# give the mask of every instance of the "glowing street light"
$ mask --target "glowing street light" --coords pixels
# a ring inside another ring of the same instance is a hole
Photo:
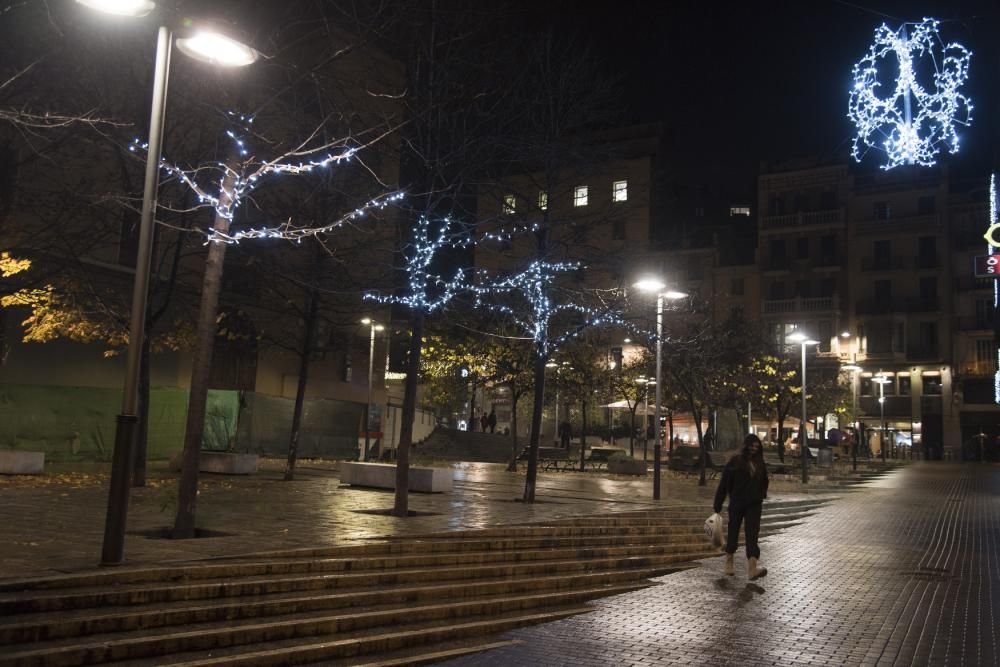
[[[881,439],[880,448],[881,457],[884,463],[886,458],[886,426],[884,412],[884,405],[885,401],[884,390],[885,385],[893,381],[880,372],[877,376],[873,377],[872,381],[879,385],[879,398],[878,400],[880,411]]]
[[[656,293],[657,299],[656,360],[654,428],[654,464],[653,487],[653,500],[660,500],[660,482],[662,445],[660,432],[662,371],[662,336],[663,302],[665,298],[671,300],[683,298],[688,295],[678,291],[666,291],[666,284],[660,279],[653,277],[647,277],[634,283],[634,287],[640,291]]]
[[[101,563],[106,566],[122,563],[129,493],[132,482],[133,452],[137,420],[138,385],[145,321],[153,237],[153,219],[156,207],[159,163],[162,153],[161,149],[172,37],[170,28],[162,25],[158,29],[150,121],[150,127],[133,291],[122,409],[117,418]],[[237,51],[235,39],[223,38],[229,42],[225,50],[219,40],[215,41],[216,48],[211,48],[203,41],[203,52],[184,52],[203,61],[229,66],[245,66],[256,60],[256,51],[242,44],[242,59],[234,59]],[[75,0],[90,9],[117,16],[136,17],[146,16],[156,8],[155,3],[149,0]]]
[[[801,376],[802,410],[800,430],[800,455],[802,466],[802,484],[808,483],[808,459],[809,453],[807,434],[806,373],[806,346],[816,345],[820,342],[812,339],[801,331],[794,331],[785,337],[787,342],[799,344],[801,348]]]

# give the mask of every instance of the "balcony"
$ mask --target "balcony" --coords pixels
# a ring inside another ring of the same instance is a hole
[[[856,222],[856,235],[862,235],[906,233],[936,230],[940,227],[940,214],[934,214],[899,218],[879,219],[870,219]]]
[[[955,289],[958,291],[985,291],[992,292],[994,288],[994,283],[998,278],[976,278],[972,276],[963,276],[955,278]]]
[[[993,320],[989,318],[970,316],[966,316],[957,318],[957,326],[959,331],[969,332],[976,331],[988,331],[992,332],[994,329],[994,324]]]
[[[800,313],[833,311],[837,309],[837,299],[834,295],[829,297],[800,298],[773,300],[766,300],[762,302],[762,314],[768,314]]]
[[[906,352],[906,358],[908,361],[923,360],[935,360],[939,358],[939,351],[937,345],[912,345],[907,347]]]
[[[991,377],[995,375],[996,371],[996,365],[995,361],[977,361],[964,363],[960,368],[960,375],[965,376],[976,376]]]
[[[886,396],[883,408],[886,417],[910,417],[912,410],[912,400],[910,396]],[[859,406],[864,414],[877,417],[881,414],[877,396],[859,397]]]
[[[876,298],[871,299],[862,299],[857,301],[855,308],[856,315],[878,315],[889,314],[895,311],[896,305],[892,299]]]
[[[903,312],[917,313],[936,312],[940,310],[940,300],[936,297],[919,297],[915,298],[905,299],[903,303]]]
[[[793,214],[763,216],[761,222],[761,230],[788,229],[817,226],[836,226],[844,223],[841,209],[833,209],[824,211],[808,212],[801,212]]]
[[[940,310],[940,302],[936,297],[926,298],[882,298],[861,299],[857,301],[855,307],[856,315],[882,315],[894,313],[921,313],[936,312]]]
[[[907,259],[901,256],[894,256],[892,257],[863,257],[861,263],[861,270],[866,272],[875,271],[889,271],[906,269],[908,264]]]

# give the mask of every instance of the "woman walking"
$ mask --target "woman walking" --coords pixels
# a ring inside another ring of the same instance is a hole
[[[729,497],[728,511],[729,515],[728,534],[726,547],[725,574],[734,575],[734,555],[738,547],[740,524],[745,524],[745,544],[748,561],[748,579],[754,580],[767,574],[767,569],[758,565],[760,554],[758,543],[763,501],[766,497],[769,482],[760,439],[752,434],[745,438],[742,450],[730,459],[725,466],[714,501],[714,511],[720,514],[725,497]]]

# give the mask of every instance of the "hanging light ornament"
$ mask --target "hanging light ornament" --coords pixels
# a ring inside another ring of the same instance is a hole
[[[959,43],[944,44],[939,36],[939,21],[925,17],[920,23],[907,23],[894,31],[884,24],[875,31],[875,41],[866,56],[854,66],[848,114],[858,130],[853,142],[853,156],[859,163],[869,148],[886,153],[885,170],[902,165],[932,166],[943,145],[952,154],[959,150],[959,139],[955,126],[968,126],[971,122],[972,102],[958,90],[967,79],[971,52]],[[882,90],[887,74],[879,69],[887,64],[889,71],[898,70],[893,90]],[[892,63],[889,55],[894,55],[898,62]]]

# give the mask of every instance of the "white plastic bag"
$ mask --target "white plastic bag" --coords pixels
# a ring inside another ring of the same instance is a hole
[[[720,548],[723,544],[723,518],[721,514],[717,513],[712,513],[704,523],[704,529],[707,537],[714,548]]]

